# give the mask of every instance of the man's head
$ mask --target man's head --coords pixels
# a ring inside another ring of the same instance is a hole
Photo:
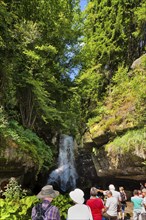
[[[109,189],[106,193],[106,194],[108,198],[112,197],[112,193]]]
[[[112,183],[111,185],[110,183],[109,188],[110,191],[115,190],[115,187]]]
[[[133,192],[133,195],[138,195],[138,190],[136,188]]]

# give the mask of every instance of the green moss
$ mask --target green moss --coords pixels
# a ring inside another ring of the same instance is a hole
[[[124,135],[117,137],[111,142],[105,146],[105,150],[108,151],[112,150],[113,151],[116,153],[124,154],[127,153],[134,151],[141,152],[144,154],[142,155],[146,155],[146,128],[141,129],[135,130],[134,130],[126,132]]]
[[[136,69],[130,72],[128,72],[126,68],[120,67],[113,78],[112,83],[109,88],[109,92],[103,103],[103,106],[100,107],[102,111],[98,110],[98,114],[95,118],[90,118],[88,124],[90,131],[92,135],[97,137],[106,132],[111,133],[118,133],[118,131],[126,130],[131,129],[137,127],[142,127],[145,125],[146,117],[146,104],[145,106],[146,98],[146,75],[142,68]],[[145,57],[142,59],[145,59],[146,55]],[[145,62],[146,60],[142,61]],[[93,111],[96,112],[96,110]],[[99,120],[100,117],[100,122]]]
[[[1,146],[3,146],[1,149],[0,155],[5,155],[2,157],[5,157],[7,161],[15,160],[14,159],[14,158],[19,160],[20,161],[26,161],[25,165],[29,167],[33,165],[37,171],[38,174],[42,168],[48,168],[52,165],[53,155],[50,147],[46,145],[44,141],[41,139],[34,133],[31,130],[25,129],[21,126],[15,121],[12,121],[7,124],[3,130],[2,128],[0,132],[1,142]],[[9,149],[12,153],[11,157],[9,154],[5,154],[5,150],[6,150]]]

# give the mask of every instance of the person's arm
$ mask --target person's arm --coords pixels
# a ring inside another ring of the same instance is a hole
[[[102,209],[102,213],[105,213],[106,212],[106,208],[105,207]]]
[[[145,209],[146,209],[146,196],[143,200],[143,203],[142,203]]]
[[[107,191],[108,190],[105,190],[97,189],[97,192],[100,192],[104,194],[105,196]]]
[[[144,186],[141,182],[140,184],[140,189],[141,191],[144,187]]]
[[[31,218],[32,220],[35,219],[36,214],[36,210],[34,206],[32,209],[31,216]]]
[[[106,212],[109,208],[110,204],[109,205],[109,200],[107,198],[105,206],[105,210]]]
[[[125,198],[126,202],[127,200],[127,196],[124,190]]]

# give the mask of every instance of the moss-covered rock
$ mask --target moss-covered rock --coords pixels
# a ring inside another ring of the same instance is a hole
[[[84,136],[84,146],[90,147],[94,153],[93,154],[93,159],[96,170],[98,176],[103,177],[110,176],[114,176],[118,178],[126,178],[138,180],[144,180],[146,175],[146,130],[145,126],[146,120],[146,57],[145,55],[138,59],[139,63],[133,65],[132,70],[129,71],[121,66],[113,78],[113,81],[110,87],[103,103],[104,113],[102,110],[101,120],[96,122],[97,121],[89,118],[88,127],[88,132]]]
[[[0,130],[0,183],[7,178],[9,178],[13,176],[18,177],[23,181],[24,176],[26,177],[29,173],[28,177],[30,178],[30,183],[34,181],[37,177],[37,176],[41,171],[42,170],[47,169],[51,166],[53,158],[53,156],[51,148],[45,144],[45,142],[41,139],[34,133],[31,131],[27,129],[25,129],[21,126],[15,121],[11,122],[7,122]]]

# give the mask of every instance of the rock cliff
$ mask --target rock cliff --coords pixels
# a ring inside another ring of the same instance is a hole
[[[111,182],[117,182],[117,184],[122,185],[126,183],[127,187],[132,182],[134,187],[139,186],[139,182],[143,182],[146,181],[146,129],[145,125],[146,121],[146,55],[144,55],[132,64],[132,69],[129,71],[121,68],[115,77],[113,84],[109,89],[108,94],[104,101],[104,112],[102,113],[101,120],[92,124],[88,124],[88,130],[83,137],[83,143],[85,154],[90,152],[93,164],[92,168],[88,166],[88,162],[84,161],[83,162],[86,166],[85,170],[97,170],[94,173],[95,179],[90,182],[99,183],[106,185]]]

